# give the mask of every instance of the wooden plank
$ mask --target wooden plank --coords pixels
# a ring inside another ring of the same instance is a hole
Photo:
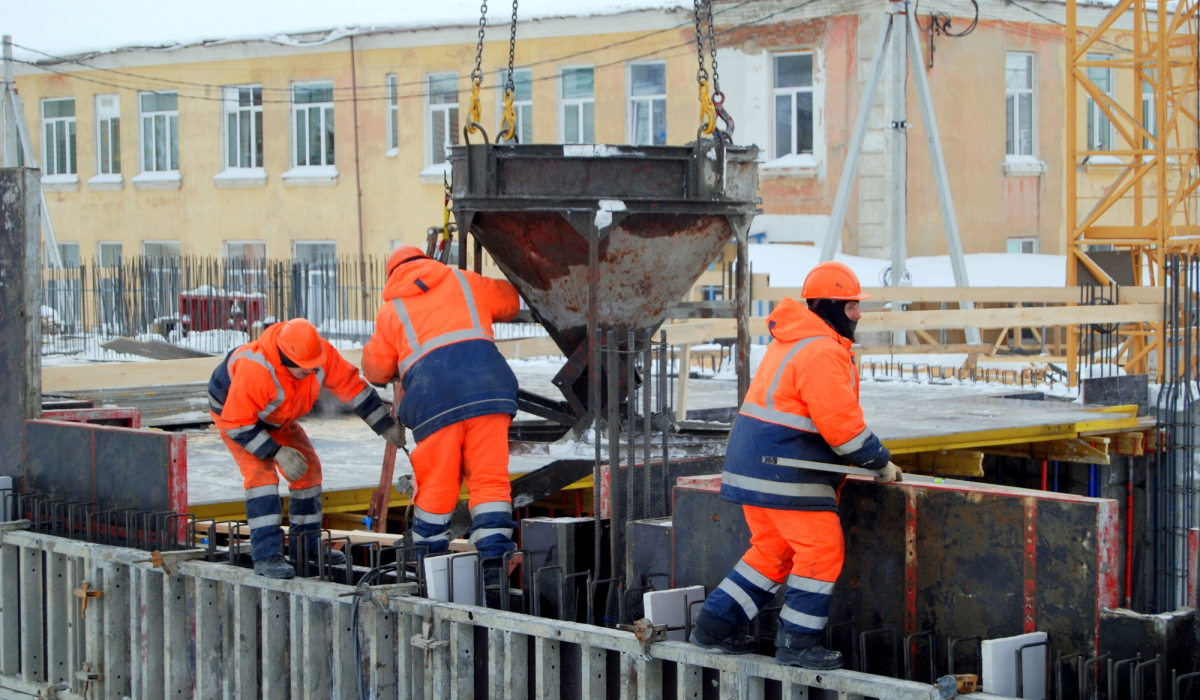
[[[881,346],[866,346],[856,345],[851,348],[859,357],[870,355],[899,355],[983,353],[989,351],[991,346],[980,344],[945,344],[943,345],[903,345]]]
[[[1000,447],[981,448],[989,454],[1078,463],[1106,465],[1110,463],[1109,450],[1110,438],[1095,436],[1097,437],[1065,439],[1043,442],[1004,445]]]
[[[497,347],[506,359],[516,359],[523,358],[562,355],[562,351],[549,336],[536,336],[512,340],[503,340],[495,342]]]
[[[862,290],[871,295],[870,302],[885,302],[900,301],[916,303],[955,303],[965,301],[980,303],[1054,303],[1061,304],[1078,303],[1082,298],[1081,287],[867,287]],[[1164,291],[1159,287],[1119,287],[1119,303],[1161,303]],[[800,299],[800,287],[763,287],[755,286],[753,299],[757,301],[779,301],[785,298]]]
[[[905,471],[912,471],[923,474],[950,476],[984,477],[982,465],[983,452],[974,451],[952,450],[941,450],[894,456],[894,462]]]
[[[101,348],[114,352],[134,355],[155,360],[167,360],[214,357],[213,353],[204,352],[162,341],[141,341],[126,337],[120,337],[101,344]]]
[[[1066,356],[1032,355],[995,355],[979,354],[977,358],[977,362],[998,363],[1031,363],[1035,364],[1062,363],[1066,362]]]
[[[61,391],[171,385],[207,381],[223,356],[180,360],[100,364],[63,367],[46,367],[42,369],[43,393],[51,393]]]
[[[1106,306],[992,308],[979,308],[968,310],[911,311],[902,313],[874,312],[863,313],[857,327],[858,331],[938,330],[973,327],[978,328],[993,328],[1124,323],[1153,323],[1162,321],[1163,308],[1162,304],[1124,304]]]

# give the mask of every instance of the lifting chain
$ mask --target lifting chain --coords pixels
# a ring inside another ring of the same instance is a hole
[[[518,0],[513,0],[513,9],[510,32],[510,39],[507,80],[505,85],[504,104],[500,132],[497,136],[497,140],[502,139],[519,142],[516,131],[517,127],[517,119],[514,106],[515,92],[514,71],[515,47],[517,24]]]
[[[481,119],[480,94],[483,76],[482,69],[482,54],[486,23],[487,7],[487,0],[482,0],[477,43],[477,50],[474,68],[471,74],[472,85],[468,113],[468,122],[465,128],[471,133],[477,133],[480,127],[479,123]]]
[[[731,142],[735,123],[723,107],[725,96],[720,90],[712,6],[712,0],[694,0],[694,19],[699,66],[697,75],[701,112],[700,135],[710,135],[715,132],[720,139],[726,142]],[[712,72],[711,81],[705,62],[704,33],[703,22],[707,21],[707,31]],[[718,117],[724,122],[726,129],[716,129]]]

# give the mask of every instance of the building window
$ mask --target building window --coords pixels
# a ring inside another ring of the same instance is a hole
[[[458,112],[458,97],[457,74],[431,74],[427,81],[429,113],[429,161],[432,166],[447,162],[450,146],[458,144],[459,119]]]
[[[561,103],[562,143],[594,143],[594,69],[590,67],[584,68],[564,68],[561,73]]]
[[[1157,137],[1157,119],[1155,103],[1154,84],[1148,81],[1142,81],[1142,125],[1152,136]],[[1143,137],[1143,149],[1153,149],[1155,146],[1149,138]],[[1150,77],[1153,78],[1153,70]]]
[[[1037,239],[1033,237],[1024,237],[1022,238],[1011,238],[1007,239],[1007,253],[1014,254],[1035,254],[1038,252]]]
[[[263,168],[263,129],[262,90],[261,86],[238,86],[223,88],[223,104],[225,115],[225,162],[227,168]]]
[[[62,269],[76,269],[80,267],[80,248],[78,243],[70,242],[61,242],[56,245]],[[47,268],[53,268],[54,266],[48,259],[47,264]]]
[[[293,109],[295,128],[295,167],[331,166],[335,165],[335,152],[333,86],[331,82],[293,84]]]
[[[514,91],[514,109],[516,116],[516,129],[517,143],[531,143],[533,139],[532,90],[532,69],[514,69],[513,73]],[[499,131],[503,116],[504,99],[507,80],[507,69],[498,70],[497,108],[497,130]],[[511,143],[511,139],[501,141]]]
[[[157,92],[140,94],[141,134],[144,172],[178,171],[178,122],[177,93],[173,92]]]
[[[222,252],[226,260],[235,261],[261,261],[266,259],[266,249],[265,242],[259,241],[231,241],[224,244]]]
[[[1006,154],[1012,156],[1034,156],[1034,145],[1033,110],[1034,94],[1032,78],[1033,54],[1009,52],[1006,57]]]
[[[636,145],[666,145],[666,91],[665,62],[630,64],[630,102],[629,107],[631,144]]]
[[[814,138],[813,75],[813,53],[778,55],[774,57],[774,157],[778,158],[792,154],[812,154]]]
[[[144,257],[152,259],[165,261],[176,260],[181,257],[181,244],[177,241],[164,241],[152,242],[148,241],[143,243],[143,253]]]
[[[48,176],[76,174],[76,133],[75,102],[74,98],[42,100],[42,115],[45,137],[45,167],[44,174]]]
[[[387,141],[390,155],[398,152],[398,84],[397,75],[393,74],[388,74],[386,78],[387,82],[388,97],[387,110]]]
[[[96,97],[97,149],[97,170],[98,174],[112,175],[121,173],[120,153],[120,138],[119,95],[100,95]]]
[[[122,265],[123,255],[123,244],[119,242],[103,242],[98,244],[98,249],[99,265],[102,267],[116,267]]]
[[[331,242],[306,242],[296,241],[295,246],[295,258],[296,268],[294,276],[302,281],[302,289],[299,296],[302,306],[301,315],[319,327],[326,321],[337,317],[337,271],[336,244]]]
[[[1113,128],[1108,118],[1090,96],[1087,101],[1087,151],[1107,151],[1112,150],[1112,140]],[[1113,89],[1112,69],[1108,67],[1087,66],[1087,77],[1100,91],[1111,97]],[[1107,61],[1112,59],[1112,55],[1098,54],[1088,54],[1087,58],[1089,62]]]

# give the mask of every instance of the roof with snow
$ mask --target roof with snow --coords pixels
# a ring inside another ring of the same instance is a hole
[[[318,35],[310,40],[318,44],[353,34],[473,26],[479,22],[480,0],[437,0],[429,3],[410,0],[364,0],[333,2],[326,0],[261,0],[253,3],[242,0],[208,0],[204,2],[175,2],[164,4],[156,0],[123,0],[119,3],[99,3],[92,0],[56,0],[51,20],[43,4],[26,0],[3,0],[3,31],[13,37],[15,58],[30,61],[46,61],[48,56],[70,56],[127,49],[167,49],[194,45],[240,41],[271,41],[291,45],[305,43],[306,35]],[[598,16],[645,10],[670,10],[693,7],[678,0],[521,0],[518,10],[519,20]],[[501,2],[488,7],[488,27],[509,24],[513,6]]]

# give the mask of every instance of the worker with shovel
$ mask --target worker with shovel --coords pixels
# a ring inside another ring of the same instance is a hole
[[[837,509],[842,474],[765,463],[764,458],[778,457],[826,463],[849,464],[875,471],[881,484],[899,480],[902,475],[877,437],[866,427],[858,397],[859,381],[851,348],[861,300],[868,298],[852,270],[842,263],[828,262],[816,266],[806,278],[801,294],[807,305],[785,298],[767,318],[773,340],[751,384],[731,433],[722,476],[721,498],[742,505],[751,534],[751,547],[706,601],[689,638],[695,644],[737,655],[757,651],[756,639],[737,632],[767,606],[786,581],[785,605],[780,612],[775,640],[777,663],[823,670],[842,668],[842,655],[821,645],[834,587],[843,565],[844,541]]]
[[[509,471],[508,428],[517,410],[517,379],[494,343],[493,321],[510,321],[519,311],[519,295],[510,283],[450,267],[431,258],[415,246],[399,246],[387,258],[384,302],[377,313],[374,334],[363,350],[364,377],[379,386],[399,378],[399,420],[411,429],[417,444],[410,457],[415,480],[413,544],[426,546],[430,555],[448,551],[451,518],[465,480],[469,496],[470,540],[484,561],[515,549]],[[489,584],[499,583],[499,566],[484,571]]]
[[[324,386],[345,403],[377,433],[393,444],[403,445],[403,427],[395,421],[373,387],[361,378],[357,368],[342,358],[307,319],[294,319],[269,326],[258,339],[234,350],[214,369],[208,388],[211,415],[243,475],[254,572],[270,578],[292,579],[295,569],[283,558],[282,505],[278,489],[277,469],[289,483],[289,533],[294,543],[307,532],[308,560],[316,560],[322,519],[322,468],[314,448],[297,420],[310,412]],[[345,554],[332,550],[330,564],[345,564]]]

